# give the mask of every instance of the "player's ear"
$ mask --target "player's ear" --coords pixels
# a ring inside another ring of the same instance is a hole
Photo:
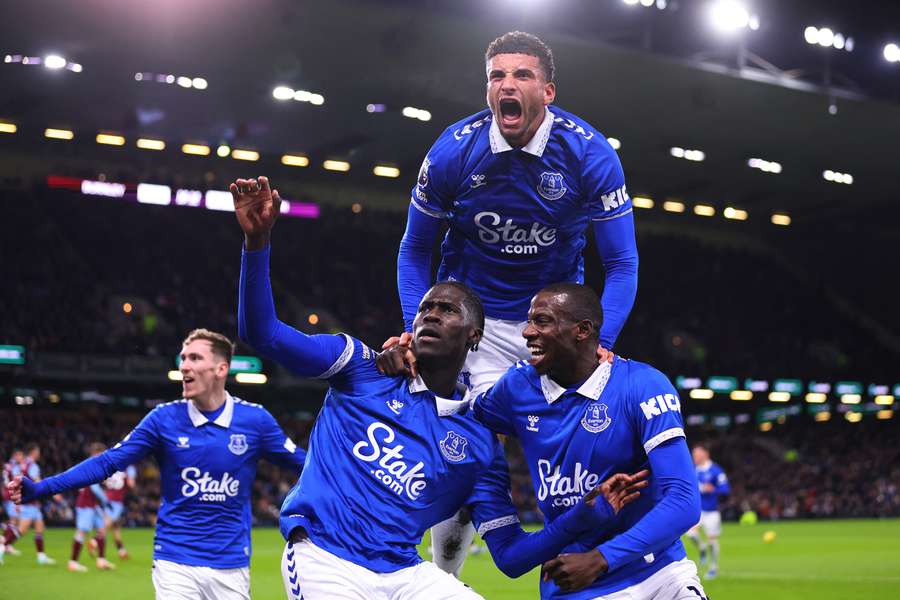
[[[483,331],[478,328],[473,328],[469,336],[467,344],[467,348],[471,351],[477,351],[478,347],[483,335]]]
[[[547,82],[544,87],[544,105],[552,104],[554,102],[556,93],[555,83],[551,82]]]
[[[593,322],[588,319],[580,320],[576,325],[576,340],[580,342],[591,337],[594,332],[594,326]]]

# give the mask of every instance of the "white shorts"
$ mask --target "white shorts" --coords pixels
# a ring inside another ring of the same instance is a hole
[[[512,366],[518,361],[530,359],[530,353],[522,334],[528,322],[508,321],[486,317],[485,322],[484,334],[476,352],[469,352],[463,370],[463,378],[474,394],[485,392]]]
[[[318,547],[306,539],[296,544],[288,542],[282,556],[282,572],[287,598],[293,600],[482,600],[481,596],[453,576],[441,570],[431,562],[425,562],[390,573],[377,573],[334,555]]]
[[[687,558],[674,562],[661,569],[642,582],[616,592],[595,598],[594,600],[707,600],[707,596],[700,582],[695,564]]]
[[[707,537],[719,537],[721,533],[721,515],[719,511],[701,511],[700,521],[698,527],[702,528]]]
[[[250,567],[227,569],[216,569],[208,567],[186,565],[164,560],[153,560],[152,569],[152,577],[156,600],[250,600]]]

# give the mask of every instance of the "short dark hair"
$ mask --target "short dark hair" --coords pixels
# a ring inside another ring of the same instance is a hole
[[[202,328],[198,328],[190,332],[183,342],[183,345],[187,345],[196,340],[202,340],[210,342],[212,346],[212,351],[225,359],[230,365],[235,348],[235,344],[223,334]]]
[[[463,293],[463,303],[469,313],[473,315],[477,326],[480,330],[484,331],[485,320],[483,304],[479,296],[468,286],[460,282],[452,280],[448,280],[436,283],[433,287],[444,286],[452,287]]]
[[[38,449],[40,448],[39,444],[35,442],[30,442],[32,443],[27,444],[25,448],[25,452],[26,454],[30,454],[33,450]]]
[[[594,335],[599,338],[599,330],[603,322],[603,314],[599,298],[594,290],[584,285],[570,282],[562,282],[549,285],[540,290],[540,294],[554,294],[566,296],[565,309],[575,321],[588,320],[594,324]]]
[[[488,45],[485,55],[485,62],[499,54],[524,54],[537,57],[540,65],[548,82],[554,82],[555,72],[555,66],[552,51],[541,39],[532,34],[520,31],[513,31],[502,35],[494,40]]]

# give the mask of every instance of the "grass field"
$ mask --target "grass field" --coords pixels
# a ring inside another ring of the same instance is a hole
[[[716,600],[842,600],[884,598],[900,598],[900,520],[866,521],[790,522],[743,527],[726,523],[723,539],[719,579],[705,583],[707,593]],[[71,530],[54,529],[46,533],[47,552],[59,562],[54,566],[37,566],[31,535],[17,544],[22,552],[20,557],[6,557],[5,565],[0,568],[0,599],[128,600],[153,598],[153,590],[150,578],[151,530],[129,530],[125,532],[126,543],[132,555],[130,562],[112,559],[119,567],[114,572],[99,572],[85,553],[81,562],[91,567],[87,574],[68,573],[64,567],[70,550]],[[537,571],[516,580],[509,580],[494,567],[488,554],[469,557],[463,578],[488,600],[528,599],[537,597]],[[252,564],[252,593],[255,600],[284,599],[279,569],[282,541],[276,529],[261,529],[254,532],[254,554]],[[778,534],[773,543],[763,543],[762,534],[770,529]]]

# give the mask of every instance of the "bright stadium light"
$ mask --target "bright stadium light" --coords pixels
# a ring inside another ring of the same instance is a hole
[[[685,210],[685,206],[682,202],[669,200],[663,203],[663,209],[668,212],[679,213],[683,213]]]
[[[654,207],[654,201],[650,198],[646,197],[634,196],[632,199],[633,206],[637,208],[650,209]]]
[[[344,161],[334,160],[325,160],[323,163],[323,168],[327,170],[341,172],[345,172],[349,171],[351,166],[348,162]]]
[[[752,15],[748,10],[744,4],[735,0],[718,0],[711,5],[709,15],[713,27],[720,31],[729,33],[750,27],[752,21],[756,26],[754,29],[759,27],[759,19],[756,15]]]
[[[695,214],[699,216],[710,217],[715,215],[716,211],[714,207],[709,205],[701,205],[695,205],[693,210]]]
[[[234,149],[231,154],[232,159],[247,161],[255,161],[259,160],[260,155],[257,151],[242,149]]]
[[[791,396],[789,392],[784,392],[774,391],[769,393],[768,399],[772,402],[787,402],[790,400]]]
[[[885,395],[879,395],[874,398],[874,402],[878,405],[889,406],[893,405],[895,399],[893,395],[883,394]]]
[[[138,138],[136,142],[136,146],[141,149],[149,150],[153,150],[160,151],[165,149],[166,145],[164,141],[155,139],[143,138]]]
[[[47,68],[52,70],[56,70],[60,69],[65,68],[67,63],[66,59],[60,56],[56,55],[49,55],[43,58],[43,65]]]
[[[734,220],[747,220],[748,214],[746,210],[738,209],[730,206],[725,208],[723,212],[723,216],[727,219]]]
[[[193,85],[192,79],[188,77],[184,76],[179,76],[176,81],[179,86],[185,88],[191,88]]]
[[[714,392],[712,389],[702,388],[696,388],[689,391],[690,398],[695,399],[702,399],[706,400],[714,398]]]
[[[811,45],[816,45],[827,48],[832,48],[852,52],[854,46],[854,42],[853,38],[839,32],[837,32],[828,27],[818,28],[814,26],[809,26],[804,29],[804,40]]]
[[[12,134],[17,132],[17,127],[14,123],[0,122],[0,133],[8,133]]]
[[[831,47],[834,39],[834,32],[829,28],[825,27],[818,30],[818,45],[825,47]]]
[[[768,173],[775,174],[780,174],[782,171],[782,165],[778,162],[757,158],[752,158],[748,160],[748,166],[755,169]]]
[[[817,422],[828,422],[831,418],[831,413],[828,411],[823,411],[815,413],[814,420]]]
[[[829,170],[825,170],[823,173],[823,179],[830,182],[849,185],[853,185],[854,177],[850,174]]]
[[[428,110],[420,109],[415,107],[407,106],[402,109],[402,115],[409,118],[417,119],[423,121],[429,121],[431,118],[431,114]]]
[[[192,84],[194,88],[200,90],[204,90],[208,88],[208,83],[206,79],[201,77],[196,77],[192,79]]]
[[[776,213],[771,216],[771,222],[776,225],[783,226],[789,226],[791,223],[791,219],[789,215],[781,213]]]
[[[309,160],[307,156],[286,154],[281,157],[281,163],[287,166],[303,167],[307,167],[309,164]]]
[[[893,416],[893,410],[879,410],[876,414],[876,418],[882,420],[891,419]]]
[[[178,370],[170,370],[167,374],[168,379],[171,381],[182,381],[183,377],[182,373]]]
[[[895,43],[889,43],[884,46],[883,51],[883,55],[886,60],[893,63],[900,62],[900,47]]]
[[[845,419],[851,423],[857,423],[861,421],[863,417],[862,413],[858,412],[847,412],[845,415]]]
[[[277,86],[273,91],[273,97],[277,100],[284,101],[292,99],[294,96],[294,90],[286,86]]]
[[[67,140],[72,140],[74,137],[74,132],[70,130],[65,129],[47,128],[44,133],[45,137],[52,139]]]
[[[620,150],[622,145],[620,140],[614,137],[608,137],[607,140],[610,145],[613,149],[617,151]]]
[[[268,379],[266,375],[262,373],[236,373],[235,378],[236,382],[244,384],[265,384]]]
[[[222,157],[220,158],[225,158],[231,155],[231,149],[228,145],[224,144],[220,144],[217,148],[216,152],[217,156]]]
[[[815,392],[811,392],[806,394],[805,399],[807,403],[824,403],[827,398],[826,394],[822,393]]]
[[[730,399],[737,401],[747,401],[752,400],[753,396],[753,392],[748,390],[735,390],[730,393]]]
[[[395,167],[386,165],[378,165],[374,167],[373,172],[374,175],[382,177],[395,178],[399,177],[400,173],[399,169]]]
[[[125,138],[122,136],[117,134],[99,133],[96,137],[96,141],[98,144],[119,146],[123,146],[125,143]]]
[[[859,404],[861,401],[861,394],[843,394],[840,399],[841,399],[841,403],[846,404]]]
[[[210,153],[210,147],[206,145],[189,143],[187,143],[182,145],[182,152],[189,155],[208,156]]]

